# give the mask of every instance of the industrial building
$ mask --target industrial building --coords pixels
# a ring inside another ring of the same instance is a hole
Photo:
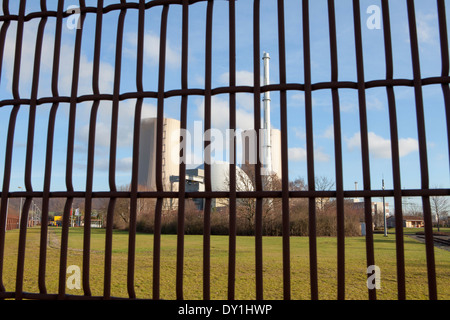
[[[156,190],[156,160],[159,155],[162,160],[162,177],[163,191],[179,191],[180,139],[180,121],[167,118],[163,118],[162,143],[162,154],[157,154],[156,146],[157,136],[157,118],[147,118],[141,120],[139,155],[139,167],[138,184],[144,186],[151,190]],[[256,164],[258,156],[263,166],[263,175],[270,175],[274,174],[281,178],[281,131],[270,126],[270,92],[266,91],[263,98],[264,110],[264,120],[263,127],[258,130],[246,130],[242,132],[242,142],[243,164]],[[215,162],[211,164],[211,191],[229,191],[229,162]],[[196,168],[186,170],[186,191],[205,191],[205,179],[204,164]],[[253,191],[253,186],[251,180],[241,168],[236,165],[236,190],[241,191]],[[264,64],[264,85],[269,85],[269,54],[265,52],[263,56]],[[165,199],[164,208],[171,210],[177,208],[177,199]],[[228,199],[213,199],[213,207],[228,206]],[[202,209],[204,205],[203,199],[195,199],[196,206]],[[256,141],[258,134],[260,138],[260,150],[257,150]]]
[[[229,172],[229,162],[220,162],[218,163],[214,163],[210,165],[211,171],[211,191],[229,191],[229,183],[230,179]],[[205,177],[204,164],[203,164],[194,169],[187,169],[185,178],[186,180],[186,186],[185,188],[186,192],[198,192],[205,191]],[[253,191],[253,186],[251,180],[240,167],[236,166],[236,189],[239,191]],[[228,206],[228,199],[224,198],[219,198],[217,199],[212,199],[211,207],[215,208]],[[196,198],[192,200],[196,205],[198,209],[202,210],[204,207],[204,199],[200,198]],[[171,181],[178,183],[179,181],[179,176],[172,176]]]
[[[281,130],[272,128],[270,130],[270,138],[271,144],[269,149],[262,142],[259,153],[257,150],[256,141],[256,134],[253,129],[247,130],[242,131],[242,164],[256,164],[256,158],[259,154],[263,167],[267,169],[265,173],[268,174],[274,174],[280,179],[282,174],[281,157]],[[267,131],[262,131],[264,136]],[[267,155],[270,155],[269,163]],[[267,149],[268,149],[269,153],[265,153]],[[260,139],[261,143],[264,139]]]
[[[156,155],[157,118],[147,118],[141,120],[140,140],[139,151],[139,167],[138,184],[146,186],[151,190],[156,190]],[[180,121],[168,118],[163,118],[163,125],[162,150],[162,179],[164,191],[175,191],[179,188],[170,182],[170,176],[179,176],[179,160],[180,144],[179,139]]]

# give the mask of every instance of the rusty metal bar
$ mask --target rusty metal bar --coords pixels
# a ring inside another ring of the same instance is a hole
[[[25,187],[27,191],[33,191],[32,183],[31,181],[34,138],[36,115],[36,103],[39,83],[40,65],[42,50],[42,46],[45,26],[48,18],[44,16],[40,21],[37,33],[35,49],[35,57],[34,62],[30,106],[29,110],[28,129],[26,157],[25,172]],[[26,233],[28,218],[28,211],[32,201],[32,198],[27,198],[24,207],[25,210],[22,215],[19,246],[19,253],[23,253],[23,256],[19,256],[18,263],[18,274],[17,279],[23,279],[26,242]],[[16,288],[16,293],[19,295],[15,297],[20,299],[22,290],[22,282]],[[41,0],[40,5],[42,11],[46,12],[46,2]]]
[[[362,41],[361,28],[360,5],[359,0],[353,0],[354,33],[355,39],[356,58],[357,68],[358,91],[359,113],[360,120],[361,142],[362,161],[363,173],[363,180],[364,190],[371,190],[370,175],[369,152],[366,102],[364,80],[364,71],[363,56]],[[371,197],[364,197],[364,211],[366,227],[366,246],[367,266],[375,265],[373,237],[372,223],[371,206]],[[374,300],[376,299],[376,291],[373,289],[369,289],[369,299]]]
[[[440,41],[442,65],[442,71],[441,76],[444,77],[449,74],[449,54],[448,41],[447,34],[448,36],[445,8],[445,1],[438,0],[437,3]],[[450,94],[450,90],[447,84],[442,83],[442,88],[443,94],[446,113],[447,135],[449,157],[450,155]]]
[[[176,276],[178,285],[182,286],[184,266],[184,243],[185,221],[185,205],[186,199],[185,195],[186,171],[186,164],[187,154],[186,156],[187,145],[186,136],[180,142],[180,154],[179,177],[178,215],[177,236],[177,265]],[[188,46],[189,10],[188,1],[183,1],[182,16],[182,64],[181,85],[183,89],[188,89]],[[188,96],[183,94],[181,101],[180,112],[180,130],[187,130],[187,110]]]
[[[115,70],[113,88],[113,97],[112,106],[111,127],[110,146],[109,169],[109,187],[112,192],[117,191],[115,172],[116,172],[117,139],[118,129],[119,98],[121,70],[122,54],[123,33],[126,10],[122,9],[119,14],[116,41],[115,64]],[[105,299],[109,299],[111,294],[111,279],[112,263],[113,217],[117,198],[111,197],[108,205],[105,241],[105,252],[104,275],[104,294]],[[125,1],[121,0],[121,4],[125,3]]]
[[[437,5],[439,28],[440,41],[441,53],[441,59],[442,69],[441,76],[444,77],[449,74],[449,56],[447,24],[446,19],[445,2],[442,0],[437,0]],[[448,85],[442,83],[441,88],[442,86],[446,115],[447,135],[449,158],[450,160],[450,90]],[[450,161],[449,164],[450,167]]]
[[[236,183],[236,138],[234,134],[230,137],[230,151],[229,186],[230,190],[229,205],[229,245],[228,268],[228,300],[235,300],[236,257]],[[236,17],[235,0],[230,0],[229,3],[229,86],[232,87],[236,86]],[[236,93],[230,93],[229,98],[229,114],[230,128],[233,133],[236,132]]]
[[[48,124],[47,141],[46,157],[42,203],[42,214],[41,221],[48,221],[50,194],[50,189],[52,169],[54,135],[56,116],[56,114],[60,103],[53,103],[50,111]],[[52,78],[52,82],[51,84],[53,96],[58,96],[58,84],[59,65],[61,44],[62,22],[64,6],[64,1],[60,1],[58,4],[58,9],[56,23],[53,59]],[[40,251],[39,260],[39,287],[40,293],[46,294],[47,292],[45,281],[46,267],[48,228],[47,223],[43,223],[41,226]]]
[[[186,137],[182,138],[180,136],[180,154],[179,177],[178,213],[177,238],[177,268],[176,272],[177,281],[182,283],[183,279],[184,263],[184,243],[185,221],[185,207],[186,197],[185,193],[186,189],[186,174],[187,144]],[[188,45],[189,35],[188,31],[189,25],[189,4],[187,0],[183,0],[182,17],[182,38],[181,85],[183,89],[188,89]],[[188,96],[183,94],[181,101],[180,112],[180,129],[184,131],[187,129],[187,110]]]
[[[9,199],[8,197],[8,193],[10,185],[11,171],[11,167],[12,147],[14,130],[18,109],[14,108],[10,115],[7,138],[6,145],[4,172],[1,197],[0,220],[0,293],[6,292],[3,282],[4,249],[5,243],[5,235],[7,223],[7,208]],[[2,71],[6,34],[10,24],[9,19],[3,22],[0,32],[0,75]],[[3,1],[3,15],[9,15],[9,1]],[[0,84],[1,82],[1,76],[0,78]]]
[[[89,130],[88,150],[87,161],[86,186],[85,209],[85,215],[83,241],[83,288],[85,296],[91,296],[90,281],[90,247],[91,225],[92,201],[94,166],[95,147],[96,125],[98,110],[100,101],[94,101],[91,110]],[[99,71],[100,61],[101,41],[103,16],[102,12],[103,4],[103,0],[98,0],[97,4],[94,54],[92,88],[94,94],[99,94]]]
[[[381,80],[372,80],[364,82],[365,89],[393,86],[399,86],[414,87],[414,81],[410,79],[394,79],[388,80],[385,79]],[[334,81],[332,82],[322,82],[314,83],[310,86],[312,91],[327,89],[358,89],[358,83],[351,81]],[[272,84],[260,87],[262,93],[268,91],[304,91],[304,84],[298,83],[288,83],[284,84]],[[253,93],[253,87],[249,86],[237,86],[233,87],[219,87],[211,89],[211,95],[238,93]],[[205,96],[205,90],[197,88],[190,88],[188,89],[177,89],[165,91],[163,95],[165,98],[176,97],[186,95],[194,95]],[[119,95],[119,101],[130,99],[147,98],[157,98],[159,92],[153,91],[145,91],[143,92],[127,92]],[[89,94],[76,97],[77,103],[100,100],[109,101],[113,100],[113,94]],[[450,83],[450,76],[440,76],[436,77],[422,78],[422,86],[435,85],[435,84],[444,85]],[[37,105],[52,103],[70,103],[70,97],[66,96],[58,96],[54,97],[44,97],[37,99]],[[0,100],[0,107],[8,105],[21,104],[26,105],[30,104],[30,98],[21,98],[19,99],[10,99]]]
[[[127,282],[127,288],[130,299],[135,299],[136,295],[134,285],[135,263],[136,232],[138,197],[137,198],[138,188],[139,149],[140,145],[140,130],[143,99],[139,98],[136,102],[134,120],[133,149],[132,174],[130,206],[129,234],[128,253]],[[139,3],[137,45],[136,81],[136,87],[138,92],[143,92],[143,71],[144,49],[145,14],[145,2],[142,0]]]
[[[398,299],[402,300],[406,299],[405,286],[405,273],[403,231],[402,197],[400,172],[399,149],[398,135],[397,116],[394,91],[393,86],[386,87],[388,102],[390,124],[391,146],[392,161],[393,175],[394,193],[395,219],[396,223],[395,229],[396,231],[396,249],[397,271]],[[386,79],[393,79],[393,65],[392,48],[391,31],[388,1],[384,0],[382,2],[383,25],[386,66]]]
[[[164,114],[164,86],[165,78],[166,56],[167,19],[169,9],[169,5],[164,5],[161,15],[160,40],[159,57],[158,97],[157,110],[156,159],[156,185],[157,191],[163,192],[162,171],[162,150]],[[157,202],[155,210],[155,225],[154,248],[154,258],[153,291],[154,299],[159,299],[160,291],[160,262],[161,218],[163,202],[164,198],[157,198]],[[179,279],[177,282],[177,294],[179,287]]]
[[[211,130],[211,109],[212,65],[212,40],[213,6],[213,0],[208,0],[206,16],[206,29],[205,52],[205,91],[204,114],[204,129],[205,133]],[[211,214],[212,198],[209,197],[205,199],[204,212],[203,243],[203,300],[210,300],[210,250]],[[204,144],[204,164],[205,186],[205,191],[212,191],[211,170],[211,150],[209,146],[211,137],[207,133]]]
[[[411,46],[411,51],[413,71],[415,100],[417,123],[419,146],[419,154],[421,178],[421,187],[424,191],[429,188],[429,180],[426,137],[423,100],[421,81],[421,77],[419,53],[414,3],[413,1],[407,0],[408,21]],[[427,264],[428,280],[429,296],[431,300],[437,300],[437,294],[435,266],[433,236],[431,209],[429,196],[422,196],[423,209],[425,226],[426,250]]]
[[[315,190],[314,152],[313,131],[312,99],[311,88],[311,67],[309,25],[309,0],[303,0],[302,4],[303,35],[304,63],[305,97],[305,111],[306,129],[307,151],[307,169],[308,189],[314,192]],[[311,291],[311,300],[318,300],[317,250],[316,229],[316,198],[313,196],[308,199],[309,221],[308,219],[309,241],[310,277]],[[285,179],[289,179],[287,175]]]
[[[341,128],[340,107],[339,94],[338,89],[332,89],[333,121],[334,134],[335,152],[336,195],[337,215],[337,279],[338,285],[337,300],[345,300],[345,227],[344,204],[343,170],[342,155],[342,139]],[[328,0],[328,15],[329,25],[330,47],[331,69],[331,82],[338,82],[338,61],[337,48],[336,29],[335,6],[334,0]]]
[[[253,65],[254,85],[253,89],[254,97],[254,129],[258,132],[261,127],[261,102],[260,65],[260,0],[255,0],[253,7]],[[263,300],[263,257],[262,234],[262,213],[263,199],[256,197],[255,214],[255,260],[256,294],[256,300]],[[257,192],[261,192],[263,188],[261,173],[262,165],[258,156],[254,167],[255,173],[255,188]],[[260,140],[259,134],[257,134],[256,140],[257,148],[256,150],[260,150],[261,141]]]
[[[281,145],[282,179],[282,221],[283,253],[283,296],[285,300],[289,300],[291,296],[290,269],[290,237],[289,214],[289,185],[288,162],[288,154],[287,107],[287,99],[286,90],[280,90],[280,111],[281,133]],[[286,56],[285,33],[284,4],[284,0],[278,0],[278,38],[279,62],[280,84],[286,84]],[[308,169],[308,174],[310,174],[309,167]]]
[[[69,115],[68,138],[67,147],[66,170],[65,178],[66,182],[66,187],[69,194],[74,192],[73,183],[73,165],[74,149],[75,131],[76,111],[77,103],[76,99],[78,90],[80,66],[81,46],[83,30],[82,26],[84,22],[85,14],[81,14],[79,19],[81,28],[77,29],[76,33],[74,53],[73,66],[71,93]],[[72,207],[74,197],[69,195],[67,198],[64,209],[61,236],[60,261],[58,294],[59,299],[63,299],[65,294],[67,257],[70,218]],[[80,7],[85,7],[85,2],[80,0]]]
[[[31,197],[27,197],[22,208],[20,224],[18,254],[16,276],[16,299],[22,299],[23,284],[24,276],[25,252],[28,215],[32,199]],[[19,90],[19,83],[21,59],[23,46],[24,18],[26,4],[26,0],[21,0],[19,6],[19,18],[17,28],[15,54],[14,66],[13,85],[12,91],[15,99],[19,99],[20,95]],[[28,131],[27,144],[27,149],[25,173],[25,187],[27,191],[33,191],[32,189],[30,175],[31,177],[31,161],[30,154],[32,157],[32,145],[34,137],[34,132]],[[33,119],[30,119],[28,130],[33,127]],[[33,115],[31,111],[32,107],[30,105],[30,113],[32,117]]]

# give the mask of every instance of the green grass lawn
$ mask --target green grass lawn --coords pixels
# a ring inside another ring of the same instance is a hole
[[[425,245],[407,236],[412,230],[405,229],[404,243],[405,247],[406,281],[407,299],[427,299],[428,295]],[[366,254],[364,237],[348,237],[346,241],[346,299],[368,299],[368,293],[366,285]],[[375,264],[381,268],[381,289],[376,293],[379,299],[397,299],[395,234],[390,233],[387,239],[381,234],[374,234],[375,256]],[[282,276],[282,237],[263,237],[264,299],[283,299]],[[328,237],[317,237],[318,259],[319,299],[337,299],[337,282],[336,271],[337,259],[336,238]],[[291,299],[310,299],[309,266],[309,241],[307,237],[290,237],[291,255]],[[237,243],[236,299],[255,299],[255,276],[254,237],[238,236]],[[185,299],[202,299],[202,236],[186,235],[185,240],[184,295]],[[137,298],[152,298],[152,286],[153,234],[138,234],[136,241],[136,264],[135,285]],[[228,245],[228,236],[211,236],[211,299],[227,299]],[[113,231],[112,278],[111,292],[112,296],[127,297],[126,280],[127,268],[128,232]],[[161,260],[161,299],[175,299],[176,247],[177,235],[162,235]],[[105,229],[93,229],[91,237],[91,274],[90,278],[92,295],[103,295],[103,282]],[[25,274],[23,290],[29,292],[38,292],[37,276],[38,270],[40,228],[29,228],[27,235]],[[50,227],[49,245],[47,249],[47,271],[46,284],[49,293],[57,293],[59,265],[59,243],[61,228]],[[14,291],[16,274],[18,238],[19,234],[18,230],[6,232],[6,241],[4,265],[4,283],[7,291]],[[450,299],[450,251],[435,248],[436,270],[439,299]],[[76,265],[82,267],[83,228],[71,228],[69,236],[69,251],[67,265]],[[69,294],[83,294],[82,290],[67,290]]]

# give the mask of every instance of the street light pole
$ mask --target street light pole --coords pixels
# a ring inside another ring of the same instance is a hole
[[[20,200],[19,213],[19,227],[20,225],[21,218],[22,212],[22,202],[23,198],[21,196]],[[22,189],[21,185],[20,187],[19,185],[18,189]]]
[[[387,230],[386,217],[385,202],[385,198],[383,194],[383,210],[384,226],[384,236],[387,237]],[[382,182],[382,189],[385,190],[384,179],[383,177]]]

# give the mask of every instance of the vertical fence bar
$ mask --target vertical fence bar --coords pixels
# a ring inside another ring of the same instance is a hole
[[[155,209],[154,232],[153,255],[153,279],[152,294],[154,300],[160,300],[160,264],[161,242],[161,220],[162,202],[163,198],[157,198]]]
[[[41,229],[39,263],[39,273],[38,278],[40,294],[46,294],[47,292],[45,281],[47,253],[48,227],[48,221],[50,194],[53,155],[54,135],[56,116],[56,114],[60,103],[53,103],[49,115],[47,136],[46,157],[44,176],[44,180],[42,206]],[[64,1],[59,1],[57,11],[53,57],[52,76],[51,84],[53,97],[59,96],[58,91],[58,82],[59,66],[61,43],[62,23],[64,7]]]
[[[20,301],[23,297],[24,268],[25,260],[26,235],[29,210],[31,205],[32,198],[28,197],[27,196],[22,208],[22,212],[20,220],[20,224],[19,228],[20,228],[18,252],[18,256],[16,274],[16,288],[15,293],[16,294],[15,298]]]
[[[342,140],[341,129],[340,106],[338,89],[333,84],[332,93],[333,117],[334,140],[335,146],[335,161],[336,183],[336,195],[337,217],[337,275],[338,289],[337,296],[338,300],[345,300],[345,227],[344,204],[343,172],[342,155]],[[338,78],[338,59],[337,48],[336,29],[335,6],[334,0],[328,0],[328,13],[329,25],[330,47],[331,71],[331,79],[332,83],[337,84]]]
[[[28,215],[31,202],[31,198],[27,196],[25,202],[22,208],[20,224],[18,255],[16,275],[16,299],[22,299],[22,294],[24,271],[26,238]],[[23,45],[24,21],[26,2],[26,0],[21,0],[19,6],[19,11],[17,28],[13,75],[13,86],[12,88],[14,99],[20,99],[19,87],[20,79],[20,71],[22,51]],[[25,181],[27,191],[32,191],[29,179],[26,174]],[[27,135],[30,143],[31,132]],[[29,157],[29,148],[27,148],[27,154]],[[25,159],[29,161],[29,158]]]
[[[212,191],[211,172],[211,151],[209,146],[211,142],[210,130],[211,128],[211,117],[212,63],[212,31],[213,9],[213,0],[208,0],[207,8],[206,25],[205,61],[205,98],[204,109],[205,121],[204,125],[205,135],[204,149],[205,165],[204,163],[205,173],[205,191],[208,192]],[[211,224],[210,220],[212,200],[210,196],[205,200],[204,215],[203,242],[203,300],[210,300],[210,242]]]
[[[441,76],[446,78],[449,74],[449,60],[448,35],[447,29],[445,1],[443,0],[437,0],[437,5],[439,28],[440,43],[441,53],[441,59],[442,69]],[[450,91],[448,83],[442,83],[442,88],[446,113],[447,135],[449,158],[450,159]]]
[[[313,132],[312,98],[311,87],[311,71],[309,21],[309,0],[303,0],[302,4],[303,24],[304,71],[305,83],[305,116],[306,128],[307,150],[308,190],[315,191],[314,151]],[[318,287],[317,264],[317,251],[316,228],[316,208],[315,197],[310,197],[308,202],[309,218],[308,228],[309,232],[309,247],[311,294],[311,300],[318,300]],[[287,136],[287,128],[285,133]]]
[[[184,243],[185,221],[185,204],[186,178],[187,140],[186,142],[187,136],[185,135],[187,127],[187,110],[188,96],[183,94],[181,101],[180,116],[180,128],[184,135],[182,139],[180,136],[180,147],[182,154],[180,152],[179,179],[178,216],[177,235],[177,281],[183,281],[184,261]],[[182,17],[182,57],[181,66],[182,70],[181,75],[181,86],[183,90],[188,88],[188,44],[189,12],[189,5],[188,0],[183,0]]]
[[[28,125],[25,172],[25,187],[27,191],[32,192],[33,190],[31,179],[32,172],[34,136],[36,117],[36,113],[37,95],[39,82],[40,64],[44,31],[47,20],[44,16],[40,21],[37,33],[35,49],[35,55],[32,80],[31,97],[30,101]],[[27,210],[22,212],[19,245],[19,254],[16,280],[22,279],[17,283],[16,288],[17,298],[21,298],[25,258],[26,244],[26,236],[28,224],[28,211],[32,202],[32,197],[27,197],[23,208]],[[46,12],[46,6],[45,1],[41,1],[41,11]]]
[[[229,205],[229,246],[228,269],[228,300],[234,300],[235,296],[236,259],[236,144],[236,95],[233,91],[229,96],[229,104],[230,102],[229,114],[230,128],[232,133],[230,136],[230,161],[229,176],[230,182],[229,186],[230,190]],[[232,88],[236,86],[236,41],[235,0],[230,0],[229,3],[229,86]]]
[[[116,181],[115,177],[116,169],[117,143],[118,127],[119,101],[122,54],[123,33],[124,27],[124,22],[126,13],[126,9],[122,7],[119,15],[118,22],[116,39],[115,68],[113,88],[112,114],[111,119],[110,153],[109,162],[109,187],[111,192],[117,191]],[[113,220],[114,212],[117,198],[111,196],[108,206],[105,242],[104,284],[104,298],[109,300],[111,293],[112,250]],[[121,4],[125,5],[125,0],[121,0]]]
[[[5,292],[5,288],[3,282],[3,272],[5,241],[5,236],[7,220],[8,201],[9,199],[8,195],[9,191],[11,174],[11,170],[12,148],[14,136],[14,130],[18,109],[14,107],[10,115],[7,138],[6,145],[5,160],[4,167],[3,182],[1,196],[0,221],[0,292]],[[2,71],[6,36],[10,23],[9,19],[3,22],[0,32],[0,76]],[[3,15],[9,15],[9,1],[5,0],[3,3]],[[0,78],[0,84],[1,82],[1,76]]]
[[[363,179],[364,191],[368,191],[371,189],[370,178],[369,149],[366,104],[365,89],[364,72],[363,55],[361,29],[360,6],[359,0],[353,0],[354,31],[355,39],[356,58],[357,68],[357,80],[360,124],[361,138],[362,166],[363,166]],[[372,223],[371,202],[371,198],[367,196],[364,196],[364,212],[366,227],[366,244],[367,266],[375,265]],[[369,289],[369,299],[373,300],[376,299],[376,293],[375,289]]]
[[[282,173],[282,229],[283,251],[283,296],[285,300],[290,300],[291,296],[290,269],[290,238],[289,205],[289,183],[288,160],[288,142],[287,138],[288,134],[287,129],[287,101],[286,90],[280,90],[280,111],[281,133],[281,151]],[[284,2],[284,0],[278,0],[278,33],[279,61],[280,83],[282,85],[286,85],[286,58],[285,35]]]
[[[3,282],[3,265],[4,259],[5,237],[5,229],[6,217],[8,205],[8,196],[10,184],[11,176],[12,152],[13,151],[14,135],[17,117],[20,106],[15,104],[10,114],[8,128],[7,141],[6,146],[4,171],[3,186],[1,208],[1,213],[2,223],[0,231],[1,239],[1,245],[0,250],[1,250],[0,269],[2,282],[1,289],[2,292],[5,292],[5,288]]]
[[[127,288],[130,299],[135,299],[136,295],[134,286],[135,268],[136,233],[136,228],[138,197],[138,187],[139,152],[140,144],[140,129],[142,109],[143,102],[143,98],[138,98],[136,102],[134,121],[133,148],[132,174],[130,205],[129,236],[128,251],[127,284]],[[138,24],[137,45],[136,80],[136,86],[137,92],[142,93],[143,91],[143,71],[144,49],[145,15],[145,0],[139,0]]]
[[[405,300],[405,274],[404,255],[403,232],[403,222],[402,205],[401,184],[400,173],[399,150],[397,116],[394,92],[393,86],[386,86],[388,102],[390,125],[391,147],[393,175],[394,193],[395,218],[396,224],[395,228],[396,232],[396,246],[397,274],[398,300]],[[390,26],[389,5],[387,0],[383,0],[382,3],[384,42],[386,63],[386,80],[393,80],[393,68],[392,45]]]
[[[90,296],[91,292],[89,279],[90,277],[90,250],[91,228],[92,199],[95,151],[96,123],[100,100],[94,101],[91,109],[88,144],[86,183],[85,212],[83,244],[83,288],[85,295]],[[95,38],[93,65],[92,88],[95,95],[100,94],[99,85],[99,71],[100,63],[101,41],[102,32],[103,10],[103,0],[98,0],[97,5],[96,17]]]
[[[255,0],[253,7],[253,57],[254,93],[254,130],[259,133],[261,126],[261,98],[260,67],[260,0]],[[256,287],[256,300],[263,300],[263,259],[262,236],[262,207],[263,205],[261,196],[256,198],[255,213],[255,265]],[[255,188],[257,192],[263,190],[263,186],[261,174],[262,164],[258,155],[255,167]],[[256,134],[256,149],[259,155],[261,142],[260,139],[260,134]]]
[[[407,0],[408,19],[411,47],[411,51],[413,71],[415,99],[418,134],[419,146],[419,153],[421,176],[421,190],[429,190],[429,179],[427,153],[426,134],[425,125],[421,75],[416,23],[414,1]],[[428,280],[429,296],[431,300],[437,300],[437,295],[436,280],[433,236],[431,210],[429,196],[422,196],[425,229],[426,249]]]
[[[80,28],[76,30],[76,35],[74,53],[73,68],[69,115],[68,137],[67,148],[66,171],[66,186],[69,196],[66,201],[63,216],[61,236],[60,262],[59,279],[58,298],[63,299],[65,295],[65,284],[68,246],[68,242],[70,219],[73,201],[73,196],[71,195],[74,191],[73,184],[73,167],[74,149],[77,96],[79,80],[80,64],[82,34],[85,13],[80,14]],[[80,7],[85,9],[85,1],[80,1]]]
[[[161,16],[160,38],[159,59],[159,67],[157,103],[157,123],[156,146],[156,185],[157,191],[163,191],[162,168],[162,155],[164,112],[164,84],[165,78],[166,56],[167,17],[168,17],[169,4],[164,4]],[[155,224],[154,247],[154,258],[153,291],[154,299],[159,299],[160,293],[160,263],[161,229],[161,218],[163,202],[164,198],[158,197],[155,210]],[[177,280],[177,298],[179,298],[178,293],[183,290],[179,286],[179,280]]]

